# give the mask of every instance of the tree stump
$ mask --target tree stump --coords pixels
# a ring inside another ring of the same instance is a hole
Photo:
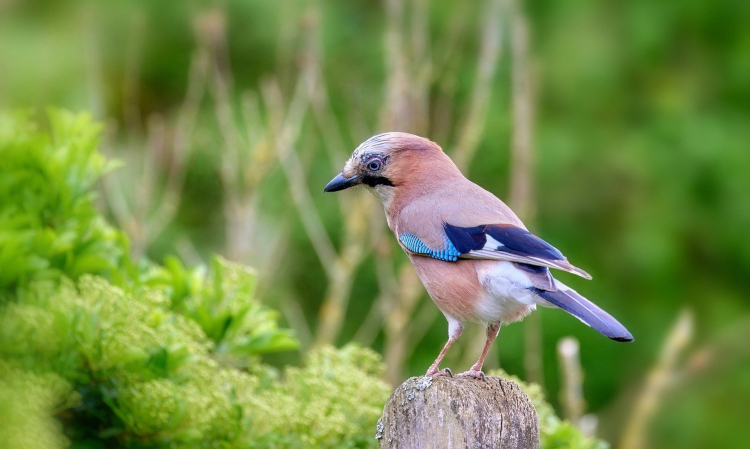
[[[487,377],[485,381],[470,378],[424,377],[412,377],[396,389],[386,404],[381,418],[378,423],[376,436],[381,448],[539,448],[539,425],[537,413],[530,399],[516,383],[496,377]]]

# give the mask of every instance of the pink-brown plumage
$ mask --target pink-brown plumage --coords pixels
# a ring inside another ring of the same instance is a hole
[[[485,293],[479,281],[477,274],[478,261],[468,260],[462,260],[452,264],[432,258],[419,256],[410,256],[411,261],[418,275],[429,295],[443,313],[460,321],[475,321],[475,305],[479,297]]]
[[[480,282],[482,274],[501,262],[481,260],[460,260],[454,263],[449,263],[431,258],[419,256],[410,256],[411,261],[419,277],[432,300],[445,315],[462,322],[479,322],[486,325],[493,321],[485,319],[478,309],[478,305],[487,294],[485,287]],[[516,306],[508,306],[504,308],[505,312],[499,321],[506,323],[520,320],[533,310],[533,306],[520,303]]]
[[[487,342],[477,363],[465,375],[482,378],[481,367],[488,350],[502,324],[522,319],[538,305],[562,308],[610,338],[620,341],[632,341],[632,335],[608,314],[552,277],[547,268],[560,269],[591,279],[586,273],[570,264],[558,250],[527,231],[520,219],[500,199],[467,179],[438,145],[424,138],[404,133],[385,133],[371,138],[355,150],[340,174],[327,185],[325,191],[336,191],[361,184],[368,186],[381,200],[385,208],[388,225],[402,248],[408,255],[419,277],[430,296],[449,322],[449,339],[437,359],[428,370],[428,375],[440,375],[447,372],[438,370],[441,359],[460,335],[465,322],[482,322],[487,328]]]

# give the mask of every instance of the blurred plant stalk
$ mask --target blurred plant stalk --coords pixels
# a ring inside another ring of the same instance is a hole
[[[272,117],[263,117],[259,96],[253,92],[237,92],[233,86],[227,42],[226,16],[222,9],[214,9],[196,16],[194,27],[199,50],[208,54],[210,61],[210,74],[207,87],[213,101],[215,117],[224,148],[220,153],[220,168],[219,173],[223,189],[223,208],[225,220],[225,253],[229,259],[253,265],[265,273],[274,272],[281,262],[284,251],[283,226],[274,230],[269,225],[261,226],[260,195],[262,186],[278,163],[275,157]],[[233,98],[239,98],[239,108],[233,105]]]
[[[533,144],[534,122],[535,84],[533,67],[530,60],[529,25],[521,0],[516,0],[511,3],[512,23],[511,27],[512,85],[512,101],[513,123],[511,149],[509,205],[530,228],[534,229],[536,221],[536,204],[534,196],[534,149]],[[544,385],[543,344],[542,340],[541,317],[539,313],[534,313],[524,319],[524,364],[527,381]]]
[[[561,388],[560,397],[564,410],[564,417],[576,426],[580,428],[581,420],[585,410],[585,402],[583,398],[583,374],[580,361],[580,346],[578,340],[572,337],[565,337],[558,342],[557,351],[561,374]]]
[[[226,253],[233,259],[252,263],[259,253],[274,262],[264,261],[263,272],[272,273],[282,259],[281,238],[274,239],[277,243],[261,249],[257,242],[264,242],[254,230],[258,227],[260,188],[273,168],[280,167],[285,175],[292,202],[327,277],[327,284],[314,337],[307,324],[300,305],[291,300],[284,307],[286,316],[297,330],[303,346],[334,344],[340,331],[351,294],[351,290],[357,270],[367,255],[367,234],[369,210],[364,199],[352,201],[345,196],[339,196],[344,235],[341,249],[337,249],[325,229],[322,218],[314,204],[312,191],[307,180],[306,166],[299,147],[301,130],[313,106],[317,106],[317,118],[331,125],[331,118],[325,110],[325,99],[320,99],[320,54],[317,11],[310,9],[302,19],[301,35],[305,43],[300,55],[301,67],[290,99],[286,101],[279,78],[271,77],[262,82],[258,94],[248,93],[242,96],[242,114],[236,114],[230,100],[237,94],[233,92],[226,45],[225,15],[219,9],[196,18],[200,46],[210,49],[212,64],[211,92],[215,102],[216,116],[226,149],[221,154],[221,179],[225,191]],[[242,124],[236,125],[236,116],[242,116]]]
[[[205,48],[199,47],[192,59],[189,72],[187,90],[173,125],[156,113],[148,118],[145,150],[138,150],[142,142],[132,142],[125,148],[115,148],[112,128],[107,132],[103,147],[110,155],[135,158],[128,163],[129,170],[117,171],[103,179],[105,196],[118,225],[126,231],[131,240],[131,253],[136,259],[144,256],[149,247],[175,218],[181,201],[191,149],[191,141],[205,91],[210,64],[209,54]],[[140,115],[136,102],[135,94],[138,90],[137,70],[131,67],[137,65],[137,56],[141,53],[136,49],[130,49],[130,63],[125,78],[125,115],[132,126],[140,127],[134,123]],[[132,46],[138,45],[141,41],[134,38]],[[135,128],[132,134],[139,134]]]
[[[583,435],[592,438],[596,436],[599,418],[593,414],[585,414],[587,404],[584,398],[583,387],[584,375],[581,363],[580,352],[580,345],[577,339],[570,337],[565,337],[558,342],[557,352],[561,381],[560,398],[563,408],[563,417],[570,422],[581,431]]]
[[[674,387],[679,377],[680,367],[679,362],[693,339],[694,329],[694,320],[692,312],[688,309],[684,309],[678,315],[661,349],[658,360],[647,376],[643,387],[630,414],[630,418],[624,428],[623,436],[619,446],[622,449],[640,449],[646,447],[647,435],[647,426],[652,420],[667,392]]]
[[[373,205],[364,197],[349,198],[345,195],[338,195],[340,220],[343,225],[343,237],[338,251],[324,227],[322,217],[314,205],[313,196],[304,169],[304,165],[296,149],[296,141],[306,110],[311,108],[319,123],[338,128],[332,114],[328,109],[328,103],[323,86],[320,59],[319,12],[313,8],[306,12],[303,22],[303,28],[305,44],[302,57],[302,67],[295,96],[288,109],[287,118],[274,134],[280,137],[276,142],[277,155],[290,187],[293,202],[297,209],[302,223],[328,279],[326,290],[318,314],[314,344],[317,347],[336,343],[348,308],[355,276],[370,251],[368,240],[370,217]],[[283,116],[280,91],[272,85],[264,89],[264,97],[272,112],[279,117]],[[338,138],[332,138],[330,132],[322,131],[321,136],[325,146],[337,156],[341,156],[338,161],[345,160]],[[287,119],[296,117],[296,127]]]

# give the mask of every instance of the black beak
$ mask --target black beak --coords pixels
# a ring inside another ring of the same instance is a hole
[[[334,192],[343,190],[360,184],[361,180],[360,175],[355,175],[350,178],[346,178],[340,173],[327,184],[324,189],[324,192]]]

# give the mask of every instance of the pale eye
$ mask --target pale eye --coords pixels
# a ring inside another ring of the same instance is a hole
[[[372,171],[376,171],[380,170],[382,166],[382,162],[378,159],[374,159],[369,162],[368,162],[367,166],[368,170]]]

